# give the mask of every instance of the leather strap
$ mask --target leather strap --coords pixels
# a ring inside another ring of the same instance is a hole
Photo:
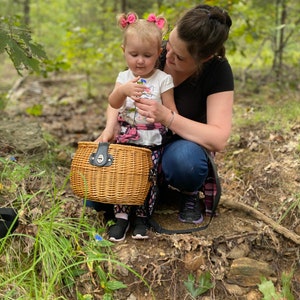
[[[106,143],[99,143],[96,153],[92,153],[89,160],[92,165],[100,167],[109,166],[113,163],[113,157],[108,152],[109,147],[109,143],[108,143],[104,142]]]

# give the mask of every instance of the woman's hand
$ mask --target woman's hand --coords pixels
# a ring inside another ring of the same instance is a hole
[[[233,91],[227,91],[209,95],[207,101],[207,124],[191,120],[184,117],[179,114],[175,114],[175,119],[172,115],[171,110],[156,101],[148,99],[140,99],[135,102],[140,114],[144,116],[148,122],[157,122],[161,123],[180,136],[185,139],[196,143],[211,151],[218,152],[222,151],[225,147],[231,131],[232,110],[233,104]],[[171,121],[171,126],[169,125]]]
[[[139,114],[140,114],[145,117],[147,122],[154,123],[160,123],[164,125],[166,125],[170,116],[170,109],[164,106],[160,103],[151,99],[140,98],[140,99],[135,100],[135,104],[138,109]]]

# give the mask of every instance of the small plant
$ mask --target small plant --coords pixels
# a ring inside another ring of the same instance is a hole
[[[127,286],[121,282],[114,279],[113,278],[113,277],[110,273],[106,273],[101,267],[97,266],[96,271],[98,276],[99,276],[101,288],[105,291],[105,293],[103,297],[103,300],[108,300],[113,299],[113,295],[114,291],[115,291],[122,288],[126,288]]]
[[[35,104],[37,105],[33,105],[33,106],[26,109],[26,113],[32,116],[36,116],[37,117],[42,115],[43,111],[43,105],[41,104]]]
[[[281,292],[277,292],[273,283],[271,280],[268,280],[264,277],[261,278],[261,283],[262,284],[258,285],[260,291],[263,295],[263,296],[262,300],[283,300],[281,299],[289,300],[293,300],[295,299],[291,291],[291,280],[293,276],[293,271],[289,273],[283,271],[281,278],[282,288]]]
[[[196,281],[195,277],[191,274],[188,275],[188,280],[184,282],[184,284],[190,294],[193,299],[196,299],[196,297],[203,294],[214,286],[212,282],[211,281],[211,275],[208,271],[203,273],[200,276],[197,284]]]
[[[11,193],[16,191],[20,182],[22,181],[30,175],[30,167],[27,165],[23,166],[16,163],[15,162],[15,158],[16,157],[12,156],[8,159],[6,159],[0,158],[0,168],[1,172],[0,179],[1,186],[0,191],[6,192],[6,193],[10,192]]]
[[[290,214],[295,215],[296,217],[299,215],[300,211],[300,193],[296,193],[294,197],[292,198],[290,198],[282,204],[281,209],[284,213],[281,217],[278,222],[280,223]]]

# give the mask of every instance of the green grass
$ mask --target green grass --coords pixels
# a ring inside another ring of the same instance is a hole
[[[58,173],[52,156],[48,156],[48,168],[45,160],[41,165],[10,161],[6,159],[0,158],[0,196],[9,199],[18,210],[20,223],[18,231],[0,240],[0,299],[93,299],[83,286],[87,286],[91,289],[98,289],[102,295],[103,299],[112,299],[116,290],[126,288],[125,284],[119,281],[116,272],[117,267],[125,268],[144,283],[151,293],[151,289],[147,283],[136,271],[124,264],[116,258],[112,248],[113,244],[101,236],[107,228],[95,228],[95,221],[88,217],[84,208],[74,217],[66,216],[65,206],[70,205],[70,199],[64,197],[64,193],[68,179],[67,173],[65,181],[58,184],[55,177]],[[27,186],[30,178],[41,181],[38,189],[29,191]]]
[[[299,95],[295,92],[288,92],[289,99],[283,98],[286,96],[283,91],[278,94],[269,95],[263,92],[259,95],[254,94],[251,96],[252,102],[245,105],[242,99],[238,99],[235,104],[234,121],[234,125],[237,127],[254,127],[261,124],[263,130],[272,132],[276,131],[283,132],[289,132],[292,126],[299,122],[300,122],[300,116]]]

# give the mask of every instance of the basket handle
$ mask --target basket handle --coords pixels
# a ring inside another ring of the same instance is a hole
[[[99,143],[98,146],[96,153],[92,153],[90,156],[89,161],[91,165],[98,166],[98,167],[109,166],[113,163],[113,159],[112,155],[108,154],[109,143],[105,142],[106,143]]]

